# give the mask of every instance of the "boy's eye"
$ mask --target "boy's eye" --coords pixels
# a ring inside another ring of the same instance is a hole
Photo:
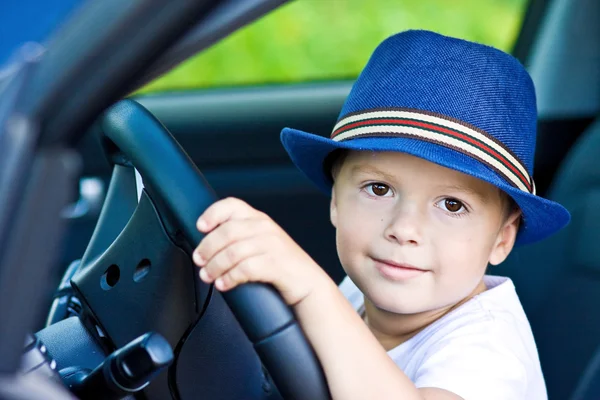
[[[459,202],[459,201],[452,199],[446,199],[445,202],[445,206],[448,211],[453,212],[458,212],[462,207],[462,203]]]
[[[387,195],[391,195],[391,190],[389,186],[381,183],[372,183],[374,184],[369,184],[366,188],[368,193],[375,196],[379,197],[383,197]]]
[[[459,214],[463,213],[467,211],[463,203],[460,201],[456,199],[452,198],[445,198],[438,202],[437,206],[451,213],[458,214]]]

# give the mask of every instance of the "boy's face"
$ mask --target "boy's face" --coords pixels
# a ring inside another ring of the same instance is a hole
[[[337,231],[337,249],[342,265],[349,276],[377,308],[400,314],[410,314],[434,310],[456,304],[472,293],[481,281],[488,263],[497,264],[504,260],[512,248],[518,228],[518,211],[507,218],[506,205],[497,188],[483,181],[410,155],[399,153],[350,152],[336,173],[331,204],[331,220]]]

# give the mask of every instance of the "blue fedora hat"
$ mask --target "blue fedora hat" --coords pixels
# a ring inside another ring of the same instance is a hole
[[[530,77],[521,64],[511,56],[494,48],[425,31],[407,31],[388,38],[378,46],[354,85],[344,105],[330,138],[286,128],[281,132],[281,140],[292,160],[320,189],[329,194],[333,183],[324,163],[328,155],[336,149],[363,151],[395,151],[410,154],[475,177],[495,185],[513,198],[522,211],[522,221],[516,244],[530,243],[543,239],[564,227],[571,220],[568,211],[559,204],[536,195],[532,174],[536,136],[536,104],[534,87]]]

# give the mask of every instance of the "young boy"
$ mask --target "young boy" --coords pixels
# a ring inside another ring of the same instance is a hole
[[[273,284],[293,309],[325,372],[334,399],[547,399],[546,391],[532,332],[510,279],[484,275],[488,264],[497,265],[507,257],[516,242],[521,244],[540,240],[567,225],[570,214],[560,205],[536,196],[532,175],[536,125],[535,91],[529,75],[515,59],[497,49],[424,31],[408,31],[388,38],[376,50],[351,91],[330,139],[290,129],[282,131],[282,141],[295,164],[321,188],[331,194],[331,221],[336,229],[338,256],[348,276],[338,288],[317,264],[270,218],[237,199],[226,199],[213,204],[198,220],[197,227],[207,235],[193,254],[204,282],[214,282],[217,289],[227,290],[251,280]]]

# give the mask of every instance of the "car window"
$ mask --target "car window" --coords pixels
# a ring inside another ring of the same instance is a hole
[[[213,87],[351,79],[355,78],[363,67],[377,44],[389,35],[408,29],[425,29],[490,45],[510,52],[518,34],[526,8],[528,0],[454,0],[450,1],[428,0],[297,0],[283,6],[196,56],[141,89],[142,93]]]

